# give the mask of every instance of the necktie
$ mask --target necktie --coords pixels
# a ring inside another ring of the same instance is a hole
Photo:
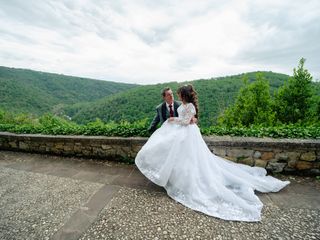
[[[170,112],[170,117],[174,117],[174,114],[171,103],[169,106]]]

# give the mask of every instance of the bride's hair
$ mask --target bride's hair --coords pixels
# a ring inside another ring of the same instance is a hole
[[[197,119],[199,115],[198,110],[198,100],[197,93],[194,88],[191,84],[187,84],[189,85],[184,85],[178,88],[177,93],[178,94],[180,94],[183,101],[190,103],[191,103],[195,106],[196,110],[196,114],[195,116]]]

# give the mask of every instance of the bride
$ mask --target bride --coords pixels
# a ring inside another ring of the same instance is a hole
[[[266,176],[266,170],[263,168],[246,166],[248,165],[238,164],[215,155],[210,151],[202,137],[199,129],[196,124],[189,124],[192,117],[197,117],[198,111],[197,95],[192,85],[186,85],[179,88],[177,92],[182,103],[178,109],[178,117],[172,117],[165,121],[161,127],[157,129],[138,153],[135,159],[136,165],[142,173],[154,183],[165,188],[170,197],[184,205],[194,210],[202,212],[208,215],[220,218],[225,220],[246,221],[260,221],[263,204],[255,194],[254,190],[262,192],[277,192],[289,184],[289,181],[282,181],[270,176]]]

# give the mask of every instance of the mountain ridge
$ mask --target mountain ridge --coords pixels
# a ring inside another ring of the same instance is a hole
[[[129,84],[121,83],[70,76],[60,74],[43,72],[26,69],[19,69],[0,66],[0,106],[1,108],[15,112],[29,112],[37,114],[42,114],[49,111],[55,111],[55,109],[60,108],[64,105],[82,102],[90,102],[117,92],[137,86],[136,84]]]

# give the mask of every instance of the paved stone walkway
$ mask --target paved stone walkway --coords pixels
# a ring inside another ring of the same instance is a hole
[[[132,165],[127,165],[106,161],[99,161],[90,159],[68,158],[35,154],[0,151],[0,239],[175,239],[320,239],[320,181],[313,178],[286,176],[276,176],[282,179],[289,179],[292,183],[279,193],[257,194],[264,203],[262,221],[258,223],[233,222],[221,220],[193,211],[174,201],[168,197],[163,189],[151,183]]]

